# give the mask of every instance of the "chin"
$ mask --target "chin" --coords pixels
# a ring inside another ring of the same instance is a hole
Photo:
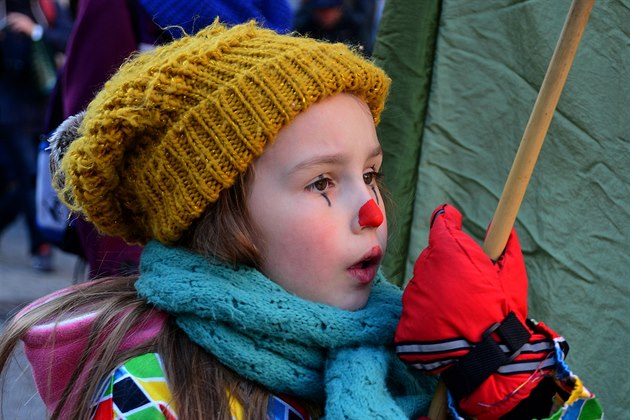
[[[357,297],[354,299],[349,300],[338,305],[334,305],[342,309],[350,311],[356,311],[362,309],[366,306],[368,299],[369,295],[365,297]]]

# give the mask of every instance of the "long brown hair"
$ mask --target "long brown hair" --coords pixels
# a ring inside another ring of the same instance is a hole
[[[99,390],[99,383],[117,367],[132,357],[149,352],[157,352],[163,359],[175,409],[181,419],[232,419],[229,397],[239,400],[245,411],[245,417],[254,419],[265,418],[270,392],[258,384],[246,380],[220,363],[216,358],[191,341],[170,317],[155,339],[122,353],[118,348],[130,330],[148,320],[155,310],[137,295],[134,285],[137,277],[120,277],[103,279],[80,286],[75,290],[45,303],[10,321],[0,341],[0,369],[3,373],[3,384],[8,363],[21,338],[35,325],[61,319],[68,314],[97,309],[98,315],[89,334],[87,346],[51,418],[59,418],[62,411],[71,419],[89,418],[93,408],[93,399]],[[227,262],[258,266],[260,255],[252,239],[255,231],[246,207],[247,187],[247,175],[242,175],[232,188],[228,189],[182,237],[178,245],[212,258],[217,258]],[[77,387],[79,376],[87,368],[87,380],[77,400],[70,398],[72,391]],[[303,401],[304,406],[316,417],[320,411],[316,404]],[[89,356],[98,362],[89,365]],[[101,343],[99,339],[105,334],[108,338]]]

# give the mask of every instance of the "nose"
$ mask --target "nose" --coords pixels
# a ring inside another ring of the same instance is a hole
[[[378,205],[374,200],[375,199],[370,199],[360,208],[359,213],[359,225],[362,227],[379,227],[383,223],[384,217],[383,213]]]

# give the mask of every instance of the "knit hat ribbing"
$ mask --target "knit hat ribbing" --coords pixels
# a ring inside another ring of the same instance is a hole
[[[253,22],[228,28],[216,22],[193,36],[188,36],[131,59],[110,79],[88,107],[80,131],[80,137],[71,144],[61,163],[62,174],[53,177],[63,181],[58,187],[61,198],[75,211],[81,212],[105,234],[121,237],[130,243],[144,244],[152,238],[167,244],[174,243],[211,202],[216,201],[221,191],[232,186],[237,176],[245,171],[268,143],[274,140],[279,130],[315,102],[340,92],[351,93],[363,99],[371,109],[375,122],[379,119],[390,82],[384,72],[342,44],[331,44],[306,38],[283,35],[259,27]]]

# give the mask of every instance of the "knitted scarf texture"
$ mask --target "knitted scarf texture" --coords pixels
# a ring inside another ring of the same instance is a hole
[[[375,280],[370,298],[364,309],[349,311],[318,303],[308,301],[289,293],[255,269],[212,262],[197,254],[178,248],[168,247],[154,241],[146,245],[141,258],[140,277],[136,283],[137,292],[152,304],[174,316],[179,327],[195,342],[214,355],[224,364],[246,378],[259,383],[276,393],[285,393],[316,401],[325,401],[326,419],[403,419],[427,411],[434,385],[433,379],[413,376],[391,350],[394,333],[401,311],[401,291],[386,280],[380,272]]]

